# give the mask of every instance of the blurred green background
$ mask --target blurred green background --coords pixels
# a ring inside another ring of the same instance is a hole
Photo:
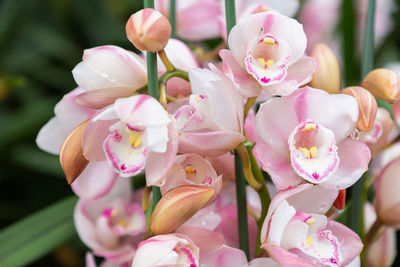
[[[100,45],[111,44],[134,50],[132,46],[125,37],[125,24],[129,16],[142,7],[142,0],[1,0],[0,5],[0,230],[42,208],[73,195],[72,191],[65,180],[57,157],[43,152],[36,147],[35,140],[38,131],[53,115],[54,105],[68,92],[76,87],[71,71],[80,60],[84,49]],[[24,264],[21,255],[36,258],[35,262],[28,266],[83,266],[85,248],[74,232],[71,213],[76,198],[72,197],[41,214],[34,222],[26,225],[22,224],[13,229],[14,233],[24,231],[20,240],[10,239],[10,235],[0,234],[0,250],[14,253],[11,266]],[[377,52],[376,66],[381,66],[387,61],[400,60],[400,11],[393,16],[397,24],[393,32]],[[41,236],[32,235],[32,227],[50,227],[51,231],[43,231]],[[354,71],[351,78],[359,79],[359,62],[356,62]],[[38,246],[47,248],[38,253]],[[348,24],[342,24],[339,29],[348,27]],[[62,244],[54,250],[54,244]],[[0,267],[3,256],[0,252]]]

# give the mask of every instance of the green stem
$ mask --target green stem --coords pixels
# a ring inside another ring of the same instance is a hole
[[[235,26],[236,22],[235,4],[235,0],[225,0],[225,6],[226,18],[227,36],[229,36],[229,34],[232,28]]]
[[[157,61],[157,54],[150,52],[146,52],[147,64],[148,87],[149,95],[157,99],[159,98],[158,82]],[[148,228],[148,223],[154,209],[158,202],[161,197],[161,193],[159,187],[153,185],[152,189],[153,193],[153,197],[148,211],[146,214],[146,228]],[[144,0],[144,8],[154,8],[154,0]]]
[[[236,195],[237,205],[238,221],[239,243],[239,248],[244,251],[244,252],[249,260],[249,253],[248,230],[247,212],[246,189],[246,185],[243,172],[241,161],[238,153],[235,153],[235,163],[236,185]],[[236,23],[235,0],[225,0],[226,21],[227,29],[227,36],[229,36],[229,33]]]
[[[350,221],[350,228],[359,234],[360,238],[364,241],[365,237],[364,231],[363,214],[363,209],[367,196],[367,189],[365,183],[367,176],[366,172],[360,179],[352,188],[352,201]],[[362,73],[361,79],[373,68],[374,54],[374,30],[375,8],[375,0],[369,0],[368,5],[368,10],[365,31],[365,39],[363,52],[362,67]]]
[[[169,15],[169,19],[171,26],[171,38],[173,38],[175,37],[176,23],[176,1],[174,0],[170,0]]]
[[[368,3],[368,9],[367,16],[365,33],[365,37],[363,51],[362,64],[361,79],[362,79],[373,69],[374,53],[374,31],[375,11],[375,7],[376,5],[375,0],[369,0]]]
[[[161,75],[159,79],[159,83],[165,83],[170,79],[174,77],[178,77],[183,79],[187,81],[189,81],[189,79],[188,72],[178,69],[175,68],[174,70],[170,72],[166,72],[162,75]]]
[[[261,202],[262,208],[260,217],[258,223],[258,231],[256,251],[255,257],[257,257],[261,251],[261,232],[262,226],[266,217],[271,200],[268,190],[266,186],[265,180],[263,175],[262,172],[258,166],[257,162],[253,153],[252,152],[252,148],[250,145],[246,145],[246,148],[248,152],[250,159],[252,169],[255,179],[261,184],[261,188],[258,192]]]
[[[237,208],[238,226],[239,244],[239,248],[244,251],[244,252],[249,260],[249,253],[248,230],[247,208],[246,197],[246,185],[242,168],[241,161],[239,155],[235,152],[235,158],[236,190]]]
[[[341,24],[343,35],[343,52],[345,75],[345,81],[347,86],[351,84],[357,80],[356,66],[355,57],[355,52],[356,48],[355,43],[355,34],[356,36],[355,27],[355,22],[356,24],[355,15],[354,0],[344,0],[342,6],[342,20]]]

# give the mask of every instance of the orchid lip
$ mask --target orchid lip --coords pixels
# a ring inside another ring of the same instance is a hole
[[[338,156],[336,143],[334,133],[330,130],[308,119],[300,123],[291,134],[288,142],[293,169],[297,174],[309,182],[317,184],[328,180],[337,169],[340,160]]]

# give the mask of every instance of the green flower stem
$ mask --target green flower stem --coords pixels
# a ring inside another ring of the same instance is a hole
[[[356,22],[354,5],[355,0],[344,0],[342,6],[342,17],[341,26],[343,34],[343,46],[344,70],[344,74],[347,87],[348,86],[356,82],[358,78],[356,65],[355,50],[356,49],[355,40],[356,33],[355,28]]]
[[[226,21],[227,31],[227,36],[229,36],[229,34],[232,28],[235,26],[236,22],[235,4],[235,0],[225,0]]]
[[[248,230],[248,225],[246,195],[246,185],[244,177],[240,158],[238,154],[239,153],[235,153],[235,160],[236,190],[237,208],[238,226],[239,244],[239,248],[244,251],[248,260],[249,258],[249,253]]]
[[[171,26],[171,38],[173,38],[175,37],[176,25],[176,1],[174,0],[170,0],[169,15],[169,19]]]
[[[157,61],[157,54],[150,52],[146,52],[147,64],[148,87],[149,95],[157,99],[159,98],[158,82]],[[146,228],[148,228],[148,223],[154,209],[158,202],[161,197],[161,193],[159,187],[153,185],[152,189],[153,195],[151,203],[149,208],[146,214]],[[144,8],[154,8],[154,0],[144,0]]]
[[[268,190],[266,186],[265,180],[263,175],[262,172],[258,166],[257,162],[254,155],[252,151],[252,146],[248,143],[245,145],[249,155],[252,169],[252,171],[256,180],[261,184],[261,188],[257,191],[259,195],[261,202],[262,208],[260,217],[258,223],[258,231],[256,251],[255,257],[257,257],[261,251],[261,232],[262,226],[266,217],[271,200]]]
[[[367,173],[365,173],[360,179],[352,188],[352,204],[350,212],[351,215],[349,221],[349,225],[351,229],[359,234],[360,237],[364,242],[365,238],[364,230],[363,213],[363,209],[367,196],[367,192],[368,190],[365,182],[367,178]],[[374,56],[374,30],[375,8],[375,0],[369,0],[368,4],[368,8],[366,24],[365,31],[365,39],[363,52],[362,67],[361,80],[373,68]]]

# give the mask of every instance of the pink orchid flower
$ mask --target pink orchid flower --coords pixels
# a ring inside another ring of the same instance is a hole
[[[138,247],[132,263],[132,267],[180,266],[199,267],[199,248],[186,236],[182,234],[169,234],[167,235],[158,235],[141,242]]]
[[[87,126],[83,135],[83,148],[85,157],[91,161],[98,161],[106,159],[114,171],[118,173],[123,177],[129,177],[139,174],[145,167],[147,162],[151,167],[146,169],[146,178],[148,186],[161,182],[161,179],[172,165],[177,151],[177,138],[175,121],[163,108],[158,101],[151,97],[146,95],[138,95],[127,98],[117,99],[115,103],[101,112],[90,121]]]
[[[206,156],[217,156],[225,153],[237,147],[244,139],[242,132],[243,118],[243,104],[241,96],[235,90],[230,80],[225,77],[215,69],[215,72],[205,69],[191,69],[189,75],[193,94],[190,96],[189,105],[185,105],[178,109],[174,115],[177,121],[179,136],[179,152],[184,153],[197,153]]]
[[[88,247],[92,249],[94,254],[105,258],[109,261],[120,263],[132,260],[137,245],[140,241],[145,230],[145,218],[144,213],[140,205],[133,201],[130,186],[130,181],[126,179],[118,179],[110,192],[105,196],[96,200],[92,200],[80,199],[75,208],[74,216],[75,226],[81,239]]]
[[[370,244],[366,253],[367,257],[367,267],[387,267],[392,266],[393,263],[397,254],[396,237],[396,232],[394,228],[386,227],[383,232],[375,241]],[[367,202],[364,207],[364,223],[366,234],[370,228],[377,218],[373,205]]]
[[[174,164],[170,170],[165,177],[165,182],[161,185],[161,189],[162,195],[174,188],[184,185],[203,185],[213,187],[214,191],[214,196],[209,202],[213,202],[218,196],[222,189],[222,175],[218,176],[214,169],[209,161],[197,154],[191,153],[193,154],[184,154],[176,156]]]
[[[328,219],[323,215],[311,213],[307,210],[301,210],[297,208],[297,201],[290,205],[287,201],[288,198],[312,186],[309,184],[304,184],[299,186],[280,191],[272,200],[265,220],[262,228],[261,235],[262,247],[267,251],[270,256],[284,266],[345,266],[350,263],[358,256],[362,249],[363,245],[360,239],[356,234],[346,227],[337,222]]]
[[[240,0],[236,2],[236,13],[237,21],[250,15],[256,13],[267,11],[275,11],[286,16],[293,17],[297,11],[299,7],[299,0],[284,0],[280,1],[268,0]],[[220,33],[224,40],[228,39],[227,38],[226,25],[225,18],[225,14],[223,14],[220,20],[220,29],[221,33]],[[222,10],[225,11],[224,2],[225,1],[221,1],[223,8]]]
[[[366,145],[349,137],[353,133],[358,117],[358,107],[355,99],[347,95],[331,95],[322,90],[306,87],[298,90],[289,96],[278,98],[272,98],[262,104],[256,116],[255,128],[262,142],[257,143],[253,150],[255,156],[261,163],[264,170],[268,172],[278,189],[284,189],[305,182],[309,182],[331,190],[338,190],[346,188],[355,183],[366,170],[370,159],[370,151]]]
[[[84,91],[75,100],[78,104],[96,109],[100,109],[110,104],[114,103],[116,99],[134,95],[136,91],[147,84],[147,76],[146,63],[143,57],[132,52],[116,46],[106,45],[85,50],[81,61],[72,71],[75,81]],[[175,39],[170,39],[165,49],[165,51],[171,62],[177,67],[183,70],[187,71],[192,68],[198,67],[198,64],[193,53],[187,45],[180,41]],[[182,79],[174,78],[167,83],[167,90],[170,95],[174,96],[183,95],[185,96],[190,94],[190,84]],[[164,66],[159,59],[159,75],[165,72]]]
[[[234,83],[236,87],[244,97],[253,97],[258,95],[261,89],[270,94],[275,95],[288,95],[300,86],[305,84],[311,80],[312,74],[317,68],[318,64],[316,60],[310,57],[304,56],[307,43],[306,36],[301,25],[295,20],[273,12],[264,12],[251,15],[239,21],[237,25],[231,30],[228,41],[230,50],[221,50],[220,55],[223,61],[224,72],[229,76]]]
[[[190,41],[197,41],[219,37],[219,18],[222,13],[221,6],[218,0],[176,0],[176,30],[177,36]],[[169,16],[169,0],[158,0],[154,2],[156,8],[167,17]]]
[[[72,71],[75,80],[78,85],[86,91],[76,99],[77,103],[89,107],[98,109],[113,103],[118,98],[131,96],[140,88],[147,84],[147,74],[145,62],[140,56],[130,51],[124,49],[117,46],[107,45],[84,50],[83,59]]]

